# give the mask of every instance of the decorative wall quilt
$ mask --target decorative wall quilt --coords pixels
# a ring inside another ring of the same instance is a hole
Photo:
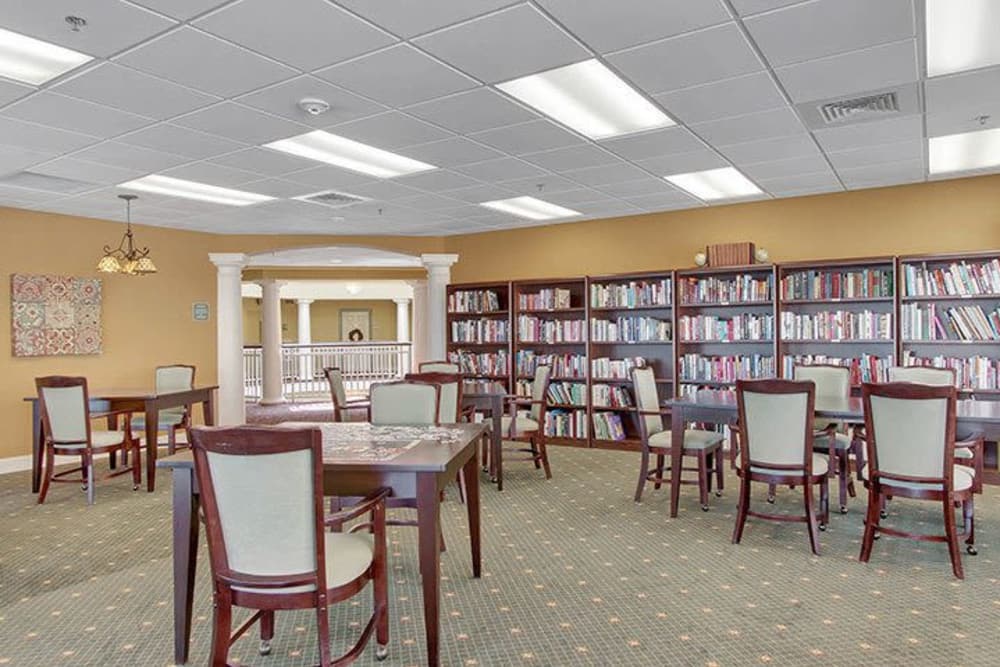
[[[102,350],[101,313],[102,292],[100,279],[45,275],[11,274],[12,339],[13,355],[18,357],[99,354]]]

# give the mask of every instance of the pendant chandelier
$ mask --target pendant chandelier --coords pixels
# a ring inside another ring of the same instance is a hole
[[[104,255],[98,263],[97,270],[106,273],[120,273],[128,275],[142,275],[156,273],[157,269],[149,255],[149,248],[135,248],[131,226],[131,202],[139,197],[135,195],[123,194],[117,196],[126,202],[126,210],[127,226],[125,234],[116,249],[104,245]]]

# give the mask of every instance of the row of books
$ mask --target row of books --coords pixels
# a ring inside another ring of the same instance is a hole
[[[931,366],[941,368],[952,368],[956,374],[956,384],[959,388],[969,390],[993,390],[1000,389],[1000,377],[998,377],[998,359],[979,355],[962,358],[942,356],[922,357],[904,350],[902,361],[904,366]]]
[[[558,377],[575,377],[584,378],[586,374],[586,356],[578,354],[539,354],[531,350],[518,350],[516,357],[517,376],[533,376],[537,366],[541,364],[551,366],[551,375]]]
[[[586,328],[584,320],[547,320],[529,315],[519,315],[517,324],[518,342],[567,343],[583,343],[586,339]]]
[[[903,265],[906,296],[953,296],[992,294],[1000,294],[1000,259],[995,259],[979,262],[954,262],[947,266],[928,267],[926,263]]]
[[[773,356],[759,354],[718,356],[695,354],[684,354],[679,357],[678,373],[682,381],[732,382],[739,379],[775,377],[775,361]]]
[[[586,405],[586,384],[582,383],[566,382],[554,382],[549,385],[547,393],[547,398],[550,403],[561,404]]]
[[[601,440],[609,440],[620,441],[626,439],[626,434],[621,417],[618,413],[610,412],[597,412],[592,414],[594,433],[594,438]]]
[[[975,341],[1000,340],[1000,306],[987,313],[979,305],[971,305],[951,307],[938,307],[935,303],[924,305],[913,303],[902,304],[901,313],[902,336],[904,340],[970,340]]]
[[[553,409],[547,411],[545,417],[545,435],[551,437],[580,438],[587,438],[587,412],[583,410],[573,410]]]
[[[607,320],[592,318],[591,323],[591,338],[593,342],[669,342],[672,338],[672,322],[651,317],[623,316],[612,320]]]
[[[875,355],[863,354],[860,358],[844,357],[836,357],[824,355],[785,355],[782,360],[783,378],[794,378],[794,366],[799,365],[831,365],[846,366],[851,369],[851,383],[856,386],[868,382],[886,382],[888,378],[888,369],[894,365],[894,356],[879,357]]]
[[[889,268],[867,268],[849,271],[815,270],[804,271],[784,276],[780,283],[780,293],[783,300],[812,300],[893,297],[894,293],[893,284],[893,271]]]
[[[459,349],[449,353],[449,361],[458,364],[463,374],[475,376],[496,376],[509,374],[509,356],[505,350],[494,352],[481,352]]]
[[[502,319],[487,319],[456,320],[451,322],[451,338],[452,342],[471,343],[505,343],[509,341],[509,321]]]
[[[632,399],[631,392],[627,387],[619,385],[595,384],[591,386],[591,393],[592,405],[596,407],[634,407],[634,402]]]
[[[690,277],[679,279],[678,286],[680,302],[685,305],[757,302],[765,302],[772,299],[772,277],[759,278],[748,274],[739,274],[735,276],[723,278],[711,276],[702,278]]]
[[[660,306],[669,306],[671,302],[671,282],[669,278],[657,280],[635,280],[619,284],[601,284],[593,283],[590,287],[590,307],[595,308],[630,308]]]
[[[527,294],[523,293],[518,295],[518,304],[520,309],[525,310],[556,310],[567,309],[571,307],[571,290],[562,288],[545,288],[536,293]]]
[[[631,374],[633,369],[637,367],[644,367],[646,363],[645,359],[641,357],[618,359],[613,359],[606,357],[599,357],[593,359],[591,363],[591,369],[592,377],[596,379],[620,379],[631,380]]]
[[[894,340],[892,314],[866,310],[858,312],[843,310],[812,313],[798,313],[787,311],[781,312],[781,335],[783,340]]]
[[[448,295],[448,312],[453,313],[479,313],[500,311],[501,307],[498,292],[491,290],[458,290]]]
[[[681,316],[678,320],[680,340],[688,342],[711,341],[727,342],[746,340],[769,341],[774,339],[774,316],[770,314],[759,315],[753,314],[740,314],[729,317],[710,315]]]

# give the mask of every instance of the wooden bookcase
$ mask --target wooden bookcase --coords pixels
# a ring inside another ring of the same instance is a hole
[[[676,327],[675,362],[678,396],[702,388],[727,389],[733,387],[736,379],[774,377],[777,373],[775,270],[774,265],[751,265],[732,267],[694,269],[676,272]]]
[[[588,277],[590,388],[590,420],[593,446],[609,448],[637,448],[639,443],[636,402],[632,391],[631,368],[635,365],[644,365],[654,369],[662,399],[674,395],[673,306],[674,275],[671,271]],[[622,437],[614,437],[620,426]]]
[[[896,295],[898,280],[894,257],[870,258],[791,263],[778,266],[776,289],[778,300],[777,319],[779,368],[781,377],[792,379],[794,364],[831,364],[849,366],[852,370],[852,383],[858,388],[862,382],[886,380],[887,368],[895,364],[897,358]]]
[[[511,329],[511,289],[510,282],[449,285],[447,289],[447,350],[449,359],[458,363],[466,376],[473,379],[493,380],[501,382],[511,391],[512,345],[513,333]]]
[[[547,362],[552,368],[545,428],[549,441],[558,444],[589,445],[589,430],[588,426],[589,392],[587,377],[587,284],[585,278],[522,281],[514,282],[512,292],[512,327],[514,338],[512,369],[515,394],[528,395],[535,365]]]

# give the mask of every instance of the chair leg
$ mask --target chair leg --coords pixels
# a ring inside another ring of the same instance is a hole
[[[773,504],[775,501],[776,488],[776,484],[773,483],[769,483],[768,486],[767,498],[767,502]]]
[[[320,659],[320,667],[331,667],[330,635],[329,624],[329,613],[325,594],[321,599],[319,608],[317,608],[317,623],[319,647]]]
[[[644,444],[641,455],[641,464],[635,493],[634,500],[637,503],[641,501],[641,497],[647,480],[649,469],[649,450]]]
[[[818,528],[815,508],[813,502],[813,485],[807,481],[803,484],[803,493],[806,515],[808,533],[811,547],[813,554],[819,556],[820,554],[818,535]]]
[[[210,661],[211,667],[228,667],[228,652],[230,641],[232,607],[228,600],[221,599],[221,595],[217,593],[215,597]]]
[[[661,488],[665,464],[665,454],[657,454],[657,460],[654,486],[654,490],[658,490]]]
[[[544,469],[546,479],[551,479],[552,477],[549,461],[548,459],[545,438],[544,434],[540,434],[538,437],[538,447],[542,465]]]
[[[837,471],[839,490],[839,494],[840,514],[846,514],[848,510],[847,505],[848,489],[849,461],[846,450],[837,454]]]
[[[698,480],[699,494],[702,511],[709,511],[709,505],[708,501],[710,480],[706,456],[704,451],[700,451],[697,455]]]
[[[45,469],[37,501],[38,504],[43,504],[47,495],[54,472],[54,448],[45,443],[45,460],[44,467]]]
[[[829,487],[827,479],[823,478],[820,483],[820,522],[819,529],[824,532],[829,522]]]
[[[963,516],[964,522],[964,527],[966,535],[966,550],[968,554],[975,555],[978,553],[975,547],[975,531],[974,508],[974,496],[970,496],[967,500],[962,503]]]
[[[529,445],[534,465],[536,469],[541,469],[541,457],[537,434],[533,434],[529,440]]]
[[[715,471],[717,480],[715,493],[717,497],[721,497],[724,489],[724,467],[723,452],[721,446],[713,455],[715,466]]]
[[[732,540],[734,544],[740,543],[747,518],[750,500],[750,481],[741,477],[738,501],[737,513]]]
[[[138,439],[133,439],[129,445],[134,451],[134,461],[131,466],[133,485],[133,491],[138,490],[141,485],[141,457],[139,453],[139,444]],[[124,458],[129,447],[122,448],[123,458]]]
[[[342,502],[340,497],[335,496],[330,498],[329,503],[329,510],[330,514],[334,514],[338,512],[342,509]],[[343,532],[343,523],[331,523],[329,527],[331,532]]]
[[[958,543],[958,537],[955,522],[954,508],[952,506],[952,500],[946,497],[943,502],[944,513],[945,533],[951,562],[954,575],[959,579],[964,579],[964,575]]]
[[[262,612],[260,620],[260,634],[259,655],[269,655],[271,651],[271,641],[274,635],[275,613],[273,610],[266,610]]]
[[[167,427],[168,451],[168,455],[173,455],[176,451],[176,429],[172,426]]]
[[[87,481],[87,501],[88,505],[93,505],[95,501],[95,481],[93,455],[89,451],[85,455],[85,467],[84,471]]]
[[[859,556],[859,561],[865,563],[869,562],[874,543],[875,533],[879,526],[880,514],[882,503],[881,493],[876,489],[874,483],[870,483],[870,487],[861,548]]]

